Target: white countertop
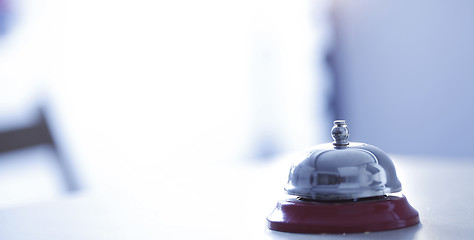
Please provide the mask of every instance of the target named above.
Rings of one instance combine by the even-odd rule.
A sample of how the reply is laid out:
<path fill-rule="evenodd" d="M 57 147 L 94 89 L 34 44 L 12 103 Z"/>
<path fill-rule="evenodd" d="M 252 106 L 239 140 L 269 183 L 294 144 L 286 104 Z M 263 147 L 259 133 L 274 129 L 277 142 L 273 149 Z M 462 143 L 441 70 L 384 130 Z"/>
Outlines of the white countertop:
<path fill-rule="evenodd" d="M 273 162 L 226 165 L 213 164 L 205 166 L 197 164 L 182 166 L 168 164 L 159 172 L 144 168 L 140 169 L 136 168 L 121 177 L 105 179 L 99 187 L 51 201 L 22 206 L 0 209 L 0 239 L 156 239 L 382 239 L 470 239 L 474 234 L 474 189 L 471 185 L 474 180 L 474 161 L 458 159 L 436 159 L 400 156 L 393 156 L 399 178 L 403 185 L 403 191 L 411 205 L 419 211 L 421 224 L 403 229 L 381 232 L 354 234 L 296 234 L 271 231 L 266 228 L 266 217 L 274 208 L 278 200 L 286 197 L 283 190 L 291 160 L 283 158 Z"/>

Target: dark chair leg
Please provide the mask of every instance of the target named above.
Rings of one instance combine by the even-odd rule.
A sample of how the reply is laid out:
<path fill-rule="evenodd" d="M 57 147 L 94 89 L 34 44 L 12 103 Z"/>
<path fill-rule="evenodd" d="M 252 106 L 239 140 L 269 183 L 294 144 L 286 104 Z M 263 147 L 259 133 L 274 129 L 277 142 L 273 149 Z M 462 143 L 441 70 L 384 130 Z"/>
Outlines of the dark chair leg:
<path fill-rule="evenodd" d="M 2 153 L 22 149 L 39 145 L 50 145 L 55 154 L 58 166 L 62 175 L 67 191 L 75 191 L 80 189 L 79 183 L 72 168 L 62 152 L 58 147 L 53 138 L 49 127 L 47 123 L 43 109 L 39 108 L 39 120 L 32 125 L 26 127 L 9 130 L 0 133 L 0 153 Z"/>

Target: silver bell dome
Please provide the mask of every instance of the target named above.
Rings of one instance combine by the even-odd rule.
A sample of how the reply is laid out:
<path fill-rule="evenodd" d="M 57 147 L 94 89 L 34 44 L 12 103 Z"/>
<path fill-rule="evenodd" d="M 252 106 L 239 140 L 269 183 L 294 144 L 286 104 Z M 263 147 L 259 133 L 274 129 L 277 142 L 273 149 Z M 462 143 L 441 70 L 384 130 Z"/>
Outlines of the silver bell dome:
<path fill-rule="evenodd" d="M 394 165 L 388 155 L 378 148 L 369 144 L 352 142 L 348 142 L 349 130 L 344 120 L 336 120 L 332 129 L 332 136 L 335 142 L 319 145 L 311 149 L 305 154 L 291 168 L 288 183 L 285 189 L 288 194 L 297 196 L 308 199 L 319 200 L 354 200 L 362 198 L 381 196 L 401 191 L 401 184 L 397 177 Z"/>

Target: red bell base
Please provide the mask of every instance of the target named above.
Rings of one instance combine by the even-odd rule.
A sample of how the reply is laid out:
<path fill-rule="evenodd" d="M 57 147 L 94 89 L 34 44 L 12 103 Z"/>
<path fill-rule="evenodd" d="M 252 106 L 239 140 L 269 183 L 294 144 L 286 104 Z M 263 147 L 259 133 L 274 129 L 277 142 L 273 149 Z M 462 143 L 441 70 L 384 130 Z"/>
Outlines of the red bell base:
<path fill-rule="evenodd" d="M 396 229 L 411 226 L 419 223 L 419 217 L 418 213 L 408 202 L 405 196 L 399 197 L 389 196 L 381 199 L 339 203 L 326 203 L 309 201 L 294 199 L 290 199 L 279 201 L 276 208 L 267 218 L 269 228 L 278 231 L 298 233 L 346 233 L 369 232 Z"/>

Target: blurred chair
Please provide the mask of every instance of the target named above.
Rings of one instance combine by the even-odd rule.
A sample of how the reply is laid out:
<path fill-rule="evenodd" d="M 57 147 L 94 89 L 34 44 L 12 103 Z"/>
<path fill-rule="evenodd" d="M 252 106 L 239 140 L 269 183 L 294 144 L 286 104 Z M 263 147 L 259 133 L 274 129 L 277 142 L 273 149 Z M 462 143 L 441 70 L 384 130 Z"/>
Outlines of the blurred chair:
<path fill-rule="evenodd" d="M 21 150 L 41 145 L 45 145 L 50 147 L 56 156 L 55 160 L 57 164 L 64 181 L 65 190 L 69 192 L 78 190 L 80 187 L 77 178 L 68 161 L 59 148 L 52 136 L 51 131 L 44 113 L 44 109 L 40 107 L 38 113 L 37 119 L 33 124 L 19 128 L 0 131 L 0 154 Z"/>

